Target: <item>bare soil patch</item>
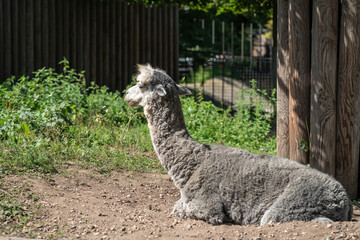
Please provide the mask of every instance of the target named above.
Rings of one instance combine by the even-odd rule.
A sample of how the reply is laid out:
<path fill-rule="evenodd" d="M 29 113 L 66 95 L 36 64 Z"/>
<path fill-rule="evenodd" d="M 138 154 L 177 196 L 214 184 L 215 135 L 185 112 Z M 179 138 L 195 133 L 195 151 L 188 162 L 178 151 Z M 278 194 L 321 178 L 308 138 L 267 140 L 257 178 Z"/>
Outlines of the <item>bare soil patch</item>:
<path fill-rule="evenodd" d="M 255 240 L 276 239 L 360 239 L 360 211 L 356 206 L 353 221 L 349 222 L 320 223 L 308 222 L 275 223 L 264 226 L 250 226 L 228 225 L 213 226 L 202 221 L 189 219 L 184 220 L 170 215 L 173 206 L 179 197 L 179 192 L 174 186 L 169 176 L 158 173 L 142 173 L 125 171 L 113 172 L 108 176 L 89 170 L 83 170 L 73 167 L 73 169 L 68 169 L 66 174 L 54 175 L 47 178 L 41 177 L 19 176 L 6 176 L 5 181 L 15 188 L 19 187 L 26 188 L 40 198 L 37 203 L 41 205 L 38 216 L 25 227 L 14 235 L 18 237 L 26 237 L 31 231 L 34 238 L 43 239 L 57 238 L 66 239 L 209 239 L 250 239 Z M 0 237 L 7 225 L 0 226 Z"/>

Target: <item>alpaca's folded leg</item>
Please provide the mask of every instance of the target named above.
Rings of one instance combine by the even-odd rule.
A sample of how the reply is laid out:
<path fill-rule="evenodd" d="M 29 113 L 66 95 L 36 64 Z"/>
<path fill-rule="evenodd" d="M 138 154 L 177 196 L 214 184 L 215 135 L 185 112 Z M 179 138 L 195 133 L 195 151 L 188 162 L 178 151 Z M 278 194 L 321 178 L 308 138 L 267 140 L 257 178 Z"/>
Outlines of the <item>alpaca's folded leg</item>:
<path fill-rule="evenodd" d="M 209 223 L 214 225 L 218 225 L 224 223 L 226 216 L 223 211 L 223 207 L 220 201 L 214 201 L 214 198 L 209 197 L 208 199 L 203 199 L 199 200 L 197 199 L 193 199 L 186 203 L 181 199 L 177 201 L 172 212 L 172 214 L 181 218 L 190 218 L 204 220 Z M 211 198 L 211 201 L 207 200 Z"/>
<path fill-rule="evenodd" d="M 186 215 L 185 208 L 185 204 L 182 199 L 179 199 L 175 204 L 171 214 L 178 217 L 186 219 L 184 218 L 188 217 Z"/>

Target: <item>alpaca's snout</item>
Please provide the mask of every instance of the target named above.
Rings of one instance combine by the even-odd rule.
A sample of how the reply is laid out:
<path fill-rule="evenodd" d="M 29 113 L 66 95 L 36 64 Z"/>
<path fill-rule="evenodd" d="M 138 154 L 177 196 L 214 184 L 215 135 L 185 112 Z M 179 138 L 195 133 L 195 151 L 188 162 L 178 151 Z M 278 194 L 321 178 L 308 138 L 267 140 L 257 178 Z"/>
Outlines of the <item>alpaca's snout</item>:
<path fill-rule="evenodd" d="M 129 89 L 125 92 L 125 96 L 124 99 L 126 102 L 130 103 L 131 100 L 129 96 Z"/>
<path fill-rule="evenodd" d="M 133 107 L 140 105 L 143 106 L 139 103 L 141 103 L 143 97 L 141 92 L 137 86 L 135 85 L 127 90 L 125 94 L 124 100 L 129 103 L 130 106 Z"/>

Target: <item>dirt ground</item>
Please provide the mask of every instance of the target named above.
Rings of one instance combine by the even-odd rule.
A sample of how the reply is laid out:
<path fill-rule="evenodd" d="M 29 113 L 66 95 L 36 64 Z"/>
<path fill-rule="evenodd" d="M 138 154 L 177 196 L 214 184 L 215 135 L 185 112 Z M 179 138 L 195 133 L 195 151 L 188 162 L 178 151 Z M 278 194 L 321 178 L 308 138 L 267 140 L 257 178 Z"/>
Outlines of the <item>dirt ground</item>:
<path fill-rule="evenodd" d="M 6 176 L 5 180 L 10 186 L 23 188 L 39 197 L 37 204 L 40 204 L 39 215 L 23 229 L 11 236 L 22 237 L 28 237 L 29 232 L 33 233 L 33 237 L 39 239 L 52 239 L 56 238 L 65 239 L 208 239 L 220 240 L 227 239 L 249 239 L 253 240 L 274 239 L 360 239 L 360 211 L 356 207 L 353 221 L 349 222 L 320 223 L 308 222 L 274 223 L 263 226 L 251 226 L 228 225 L 212 226 L 202 221 L 189 219 L 183 220 L 170 215 L 173 205 L 179 197 L 179 193 L 167 175 L 156 173 L 143 173 L 122 171 L 114 172 L 107 176 L 90 170 L 82 170 L 74 167 L 67 170 L 65 174 L 54 175 L 46 178 L 42 177 L 16 176 Z M 7 225 L 0 226 L 0 237 Z"/>

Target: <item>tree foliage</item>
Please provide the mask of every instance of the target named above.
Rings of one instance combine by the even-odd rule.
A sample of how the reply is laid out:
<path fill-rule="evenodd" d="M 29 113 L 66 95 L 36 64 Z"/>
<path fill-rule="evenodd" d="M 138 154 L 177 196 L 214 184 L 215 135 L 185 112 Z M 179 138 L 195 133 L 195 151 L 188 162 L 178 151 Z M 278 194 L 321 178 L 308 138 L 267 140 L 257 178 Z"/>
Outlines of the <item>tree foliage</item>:
<path fill-rule="evenodd" d="M 202 0 L 132 0 L 135 2 L 142 2 L 148 5 L 152 5 L 177 4 L 181 7 L 185 7 L 190 8 L 193 10 L 201 10 L 207 12 L 215 9 L 218 15 L 225 13 L 230 13 L 236 15 L 241 15 L 249 19 L 257 16 L 271 18 L 272 14 L 273 4 L 273 0 L 210 0 L 206 1 Z"/>

